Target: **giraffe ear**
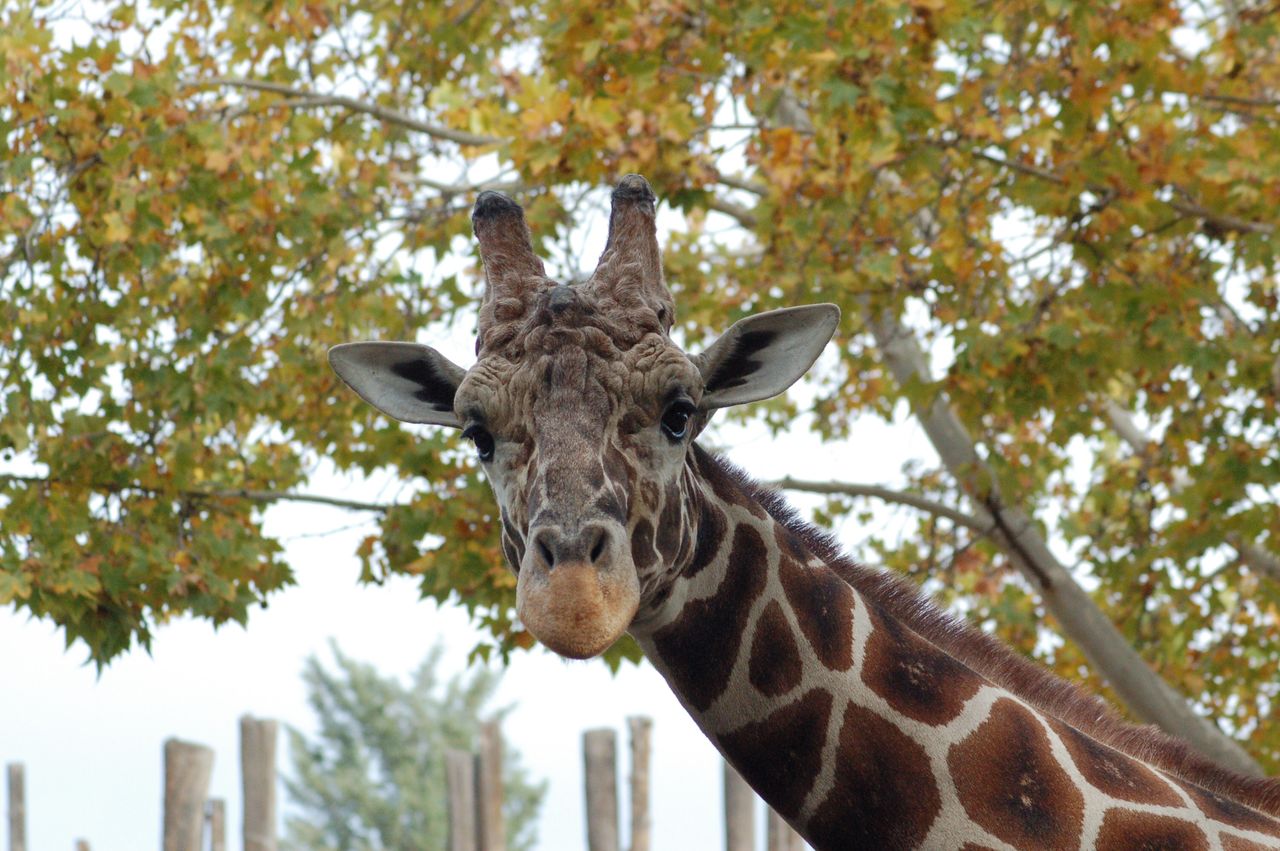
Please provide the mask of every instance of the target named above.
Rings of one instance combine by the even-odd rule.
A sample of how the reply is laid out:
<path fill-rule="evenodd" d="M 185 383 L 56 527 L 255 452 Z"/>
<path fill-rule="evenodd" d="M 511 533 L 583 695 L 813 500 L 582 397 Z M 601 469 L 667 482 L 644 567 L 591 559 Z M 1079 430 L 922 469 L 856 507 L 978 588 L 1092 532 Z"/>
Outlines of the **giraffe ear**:
<path fill-rule="evenodd" d="M 783 392 L 809 369 L 836 330 L 840 314 L 838 307 L 830 303 L 776 310 L 751 316 L 737 322 L 704 352 L 692 358 L 704 379 L 704 394 L 699 405 L 700 410 L 706 411 L 766 399 Z"/>
<path fill-rule="evenodd" d="M 365 400 L 384 413 L 400 421 L 462 427 L 454 411 L 454 395 L 466 372 L 434 349 L 421 344 L 402 342 L 361 342 L 338 345 L 329 350 L 329 364 L 343 381 Z"/>

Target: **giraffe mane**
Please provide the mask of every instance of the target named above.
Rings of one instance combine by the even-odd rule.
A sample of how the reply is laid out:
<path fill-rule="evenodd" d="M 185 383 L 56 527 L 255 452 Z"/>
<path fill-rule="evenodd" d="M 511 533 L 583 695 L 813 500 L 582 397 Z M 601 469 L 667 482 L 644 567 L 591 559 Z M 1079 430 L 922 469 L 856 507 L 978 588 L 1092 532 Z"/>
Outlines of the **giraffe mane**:
<path fill-rule="evenodd" d="M 897 574 L 859 564 L 845 554 L 834 536 L 802 519 L 778 491 L 756 481 L 730 462 L 695 445 L 698 464 L 706 475 L 726 477 L 858 592 L 926 640 L 950 654 L 995 685 L 1008 690 L 1047 715 L 1082 732 L 1101 743 L 1186 781 L 1272 816 L 1280 816 L 1280 778 L 1249 777 L 1224 768 L 1199 755 L 1187 744 L 1150 725 L 1135 725 L 1124 720 L 1104 700 L 1059 677 L 956 616 L 944 611 L 917 586 Z"/>

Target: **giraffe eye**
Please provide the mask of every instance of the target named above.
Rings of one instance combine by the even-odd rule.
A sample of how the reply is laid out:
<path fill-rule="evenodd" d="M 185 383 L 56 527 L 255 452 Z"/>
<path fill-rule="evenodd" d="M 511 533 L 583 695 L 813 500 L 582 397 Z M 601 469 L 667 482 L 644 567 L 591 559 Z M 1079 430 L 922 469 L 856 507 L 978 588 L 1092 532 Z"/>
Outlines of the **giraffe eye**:
<path fill-rule="evenodd" d="M 463 430 L 462 437 L 473 441 L 480 462 L 487 462 L 493 459 L 495 444 L 494 439 L 488 431 L 479 425 L 472 425 Z"/>
<path fill-rule="evenodd" d="M 678 401 L 668 407 L 661 420 L 661 427 L 664 433 L 672 440 L 681 440 L 686 434 L 690 420 L 694 411 L 693 407 L 688 401 Z"/>

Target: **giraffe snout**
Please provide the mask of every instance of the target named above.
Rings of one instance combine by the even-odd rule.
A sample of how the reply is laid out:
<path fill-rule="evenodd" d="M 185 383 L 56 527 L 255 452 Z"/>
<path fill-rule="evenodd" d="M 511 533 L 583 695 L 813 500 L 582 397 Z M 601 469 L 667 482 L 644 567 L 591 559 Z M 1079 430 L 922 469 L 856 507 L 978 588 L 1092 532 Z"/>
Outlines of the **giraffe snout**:
<path fill-rule="evenodd" d="M 561 655 L 573 658 L 587 658 L 603 652 L 629 627 L 639 605 L 639 582 L 621 524 L 594 520 L 569 531 L 554 525 L 534 526 L 529 533 L 530 546 L 526 550 L 517 581 L 517 610 L 524 625 L 544 644 Z"/>

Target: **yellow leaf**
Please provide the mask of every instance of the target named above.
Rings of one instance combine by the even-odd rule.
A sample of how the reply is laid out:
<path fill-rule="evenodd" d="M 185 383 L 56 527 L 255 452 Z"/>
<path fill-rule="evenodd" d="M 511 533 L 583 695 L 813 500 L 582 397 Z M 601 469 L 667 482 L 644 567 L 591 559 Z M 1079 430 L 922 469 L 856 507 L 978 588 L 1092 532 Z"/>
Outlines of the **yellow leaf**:
<path fill-rule="evenodd" d="M 106 233 L 105 238 L 108 243 L 124 243 L 128 238 L 130 233 L 129 228 L 125 223 L 119 212 L 110 212 L 104 218 L 104 222 L 106 226 Z"/>
<path fill-rule="evenodd" d="M 231 156 L 224 151 L 209 151 L 205 157 L 205 166 L 217 174 L 224 174 L 228 169 L 231 162 Z"/>

